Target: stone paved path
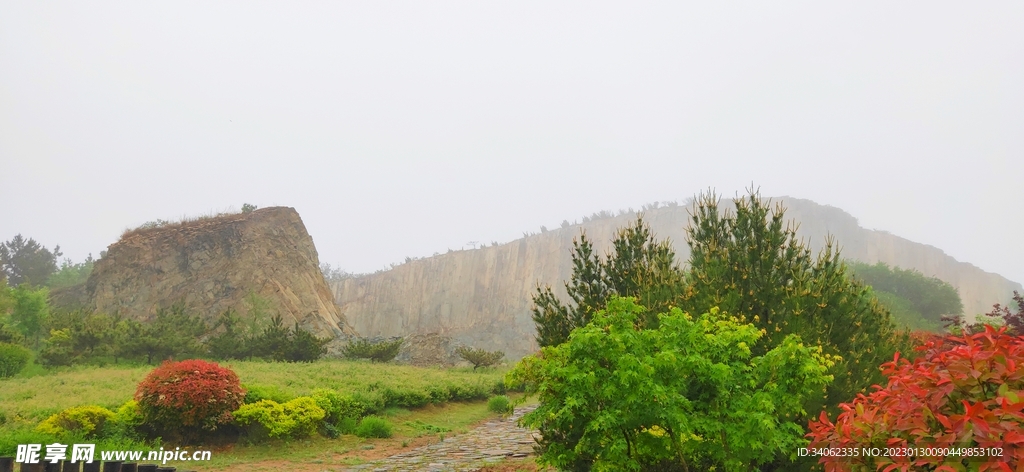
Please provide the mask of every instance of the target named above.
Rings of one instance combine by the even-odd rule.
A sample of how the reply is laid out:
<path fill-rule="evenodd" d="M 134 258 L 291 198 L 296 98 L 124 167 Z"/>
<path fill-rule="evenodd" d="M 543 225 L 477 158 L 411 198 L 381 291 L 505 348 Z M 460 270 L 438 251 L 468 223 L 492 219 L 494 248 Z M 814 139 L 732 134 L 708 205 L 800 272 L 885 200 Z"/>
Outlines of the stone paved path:
<path fill-rule="evenodd" d="M 428 471 L 432 472 L 451 471 L 474 471 L 488 464 L 501 461 L 508 457 L 525 457 L 533 453 L 534 431 L 517 426 L 517 420 L 537 406 L 528 406 L 516 409 L 513 415 L 508 418 L 491 420 L 469 432 L 448 438 L 441 442 L 413 449 L 409 451 L 386 458 L 340 470 L 372 472 L 383 471 Z"/>

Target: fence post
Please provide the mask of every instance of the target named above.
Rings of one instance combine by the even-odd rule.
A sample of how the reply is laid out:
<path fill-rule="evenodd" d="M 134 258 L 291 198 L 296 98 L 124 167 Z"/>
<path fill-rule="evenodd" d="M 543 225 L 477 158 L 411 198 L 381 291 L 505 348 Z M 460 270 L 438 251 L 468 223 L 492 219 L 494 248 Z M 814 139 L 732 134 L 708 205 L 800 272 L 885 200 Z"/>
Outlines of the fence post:
<path fill-rule="evenodd" d="M 137 469 L 137 472 L 156 472 L 159 466 L 154 464 L 142 464 L 144 465 L 139 465 Z"/>
<path fill-rule="evenodd" d="M 138 471 L 137 466 L 137 464 L 132 462 L 126 462 L 128 463 L 123 463 L 121 467 L 121 472 L 136 472 Z"/>
<path fill-rule="evenodd" d="M 0 457 L 0 472 L 14 472 L 14 457 Z"/>
<path fill-rule="evenodd" d="M 64 461 L 62 468 L 62 472 L 79 472 L 81 468 L 80 462 Z"/>
<path fill-rule="evenodd" d="M 98 460 L 94 460 L 93 462 L 89 463 L 83 463 L 82 470 L 84 472 L 100 472 L 100 468 L 101 464 Z"/>
<path fill-rule="evenodd" d="M 122 462 L 118 461 L 108 461 L 103 464 L 103 472 L 120 472 L 121 470 Z"/>

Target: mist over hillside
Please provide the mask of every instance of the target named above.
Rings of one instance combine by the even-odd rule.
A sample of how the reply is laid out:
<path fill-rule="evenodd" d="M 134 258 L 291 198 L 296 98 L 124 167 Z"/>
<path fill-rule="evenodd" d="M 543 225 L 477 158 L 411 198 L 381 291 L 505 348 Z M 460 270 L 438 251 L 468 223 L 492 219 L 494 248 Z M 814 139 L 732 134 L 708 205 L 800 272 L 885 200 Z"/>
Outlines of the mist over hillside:
<path fill-rule="evenodd" d="M 566 296 L 562 282 L 571 275 L 570 250 L 573 239 L 584 230 L 599 252 L 606 252 L 617 229 L 630 223 L 636 216 L 631 212 L 613 214 L 604 212 L 574 224 L 566 222 L 560 228 L 542 231 L 508 243 L 451 252 L 421 259 L 410 260 L 389 270 L 332 281 L 331 287 L 341 311 L 362 336 L 402 336 L 413 334 L 439 333 L 473 346 L 504 350 L 512 356 L 518 357 L 535 349 L 534 326 L 530 313 L 531 298 L 538 284 L 550 284 L 559 296 Z M 1021 290 L 1021 284 L 953 258 L 937 248 L 907 240 L 886 232 L 862 228 L 854 217 L 840 209 L 797 198 L 781 197 L 772 200 L 785 206 L 787 219 L 798 223 L 798 234 L 816 253 L 823 247 L 828 236 L 833 236 L 841 248 L 843 257 L 868 263 L 883 262 L 889 265 L 914 270 L 949 283 L 959 292 L 967 318 L 989 311 L 994 303 L 1005 303 L 1014 290 Z M 658 239 L 670 239 L 680 262 L 690 256 L 684 232 L 689 222 L 689 205 L 671 203 L 667 205 L 648 205 L 642 212 Z M 724 198 L 723 206 L 728 207 L 732 202 Z"/>

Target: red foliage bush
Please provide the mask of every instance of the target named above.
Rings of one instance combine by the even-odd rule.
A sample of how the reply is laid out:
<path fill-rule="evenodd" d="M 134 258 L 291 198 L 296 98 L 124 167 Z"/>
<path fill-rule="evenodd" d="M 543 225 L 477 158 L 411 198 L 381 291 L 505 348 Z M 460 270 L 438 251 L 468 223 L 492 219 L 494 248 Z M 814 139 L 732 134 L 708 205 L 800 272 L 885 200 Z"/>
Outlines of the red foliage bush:
<path fill-rule="evenodd" d="M 896 357 L 881 367 L 889 379 L 886 387 L 875 386 L 876 391 L 866 396 L 861 394 L 853 402 L 840 405 L 842 411 L 833 425 L 824 411 L 818 420 L 810 423 L 810 450 L 830 448 L 834 454 L 842 449 L 858 452 L 856 457 L 821 457 L 827 472 L 861 470 L 932 470 L 936 471 L 985 470 L 1022 470 L 1024 466 L 1024 346 L 1024 337 L 1007 334 L 1006 328 L 995 329 L 989 326 L 982 332 L 971 335 L 935 337 L 917 349 L 924 353 L 913 362 Z M 864 457 L 865 448 L 895 451 L 892 457 Z M 937 451 L 920 448 L 957 448 L 953 454 L 935 455 Z"/>
<path fill-rule="evenodd" d="M 210 431 L 231 421 L 231 413 L 241 406 L 245 394 L 235 373 L 214 363 L 200 360 L 186 360 L 178 362 L 167 361 L 150 373 L 139 385 L 135 396 L 147 424 L 163 432 L 175 432 L 187 437 L 189 432 L 200 428 Z"/>

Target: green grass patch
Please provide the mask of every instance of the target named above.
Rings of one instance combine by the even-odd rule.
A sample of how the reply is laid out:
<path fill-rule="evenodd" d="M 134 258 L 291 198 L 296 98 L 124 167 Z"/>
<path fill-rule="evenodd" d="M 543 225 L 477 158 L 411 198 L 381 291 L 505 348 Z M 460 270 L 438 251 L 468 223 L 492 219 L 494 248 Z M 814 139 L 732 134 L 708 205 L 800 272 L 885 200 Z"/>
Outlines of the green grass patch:
<path fill-rule="evenodd" d="M 280 363 L 256 361 L 238 361 L 221 364 L 234 370 L 244 385 L 250 386 L 261 396 L 278 401 L 308 395 L 316 388 L 327 388 L 346 393 L 369 393 L 382 397 L 383 407 L 418 408 L 435 402 L 486 400 L 502 380 L 503 371 L 473 372 L 467 369 L 441 369 L 340 360 L 324 360 L 314 363 Z M 4 411 L 9 422 L 18 419 L 40 421 L 53 414 L 74 406 L 95 405 L 114 410 L 133 397 L 137 385 L 154 366 L 115 366 L 99 367 L 84 366 L 51 371 L 43 375 L 22 376 L 0 380 L 0 411 Z"/>

